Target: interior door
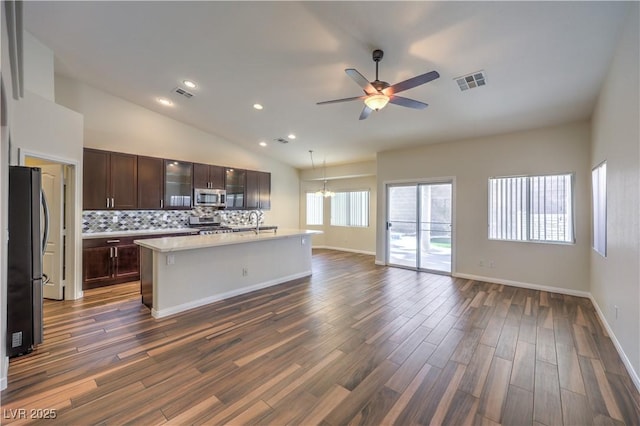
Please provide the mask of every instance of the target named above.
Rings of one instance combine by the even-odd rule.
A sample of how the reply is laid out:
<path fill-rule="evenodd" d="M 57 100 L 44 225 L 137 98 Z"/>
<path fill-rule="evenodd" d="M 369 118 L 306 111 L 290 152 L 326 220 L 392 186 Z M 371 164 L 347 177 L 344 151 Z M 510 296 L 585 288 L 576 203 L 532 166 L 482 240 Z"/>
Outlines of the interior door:
<path fill-rule="evenodd" d="M 47 275 L 48 279 L 43 287 L 43 297 L 49 299 L 62 300 L 64 284 L 63 273 L 64 249 L 64 174 L 63 165 L 57 164 L 39 165 L 42 171 L 42 187 L 47 201 L 49 214 L 49 230 L 47 242 L 43 252 L 43 273 Z"/>

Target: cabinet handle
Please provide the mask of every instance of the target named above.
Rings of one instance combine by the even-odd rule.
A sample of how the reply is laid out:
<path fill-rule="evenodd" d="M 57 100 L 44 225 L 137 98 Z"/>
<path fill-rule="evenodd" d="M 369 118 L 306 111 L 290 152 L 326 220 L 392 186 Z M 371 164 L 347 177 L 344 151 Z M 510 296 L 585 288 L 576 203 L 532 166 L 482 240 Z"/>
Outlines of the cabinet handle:
<path fill-rule="evenodd" d="M 107 240 L 107 243 L 119 243 L 120 241 L 119 239 L 116 239 L 112 240 Z"/>
<path fill-rule="evenodd" d="M 163 198 L 162 200 L 161 198 L 160 203 L 160 208 L 164 208 Z"/>
<path fill-rule="evenodd" d="M 110 247 L 110 258 L 113 258 L 113 247 Z"/>
<path fill-rule="evenodd" d="M 106 208 L 109 208 L 109 202 L 110 202 L 109 198 L 106 198 Z"/>
<path fill-rule="evenodd" d="M 114 198 L 111 198 L 111 208 L 114 208 L 115 207 L 114 202 Z"/>
<path fill-rule="evenodd" d="M 118 256 L 118 247 L 114 247 L 115 251 L 115 256 L 113 257 L 117 258 Z"/>

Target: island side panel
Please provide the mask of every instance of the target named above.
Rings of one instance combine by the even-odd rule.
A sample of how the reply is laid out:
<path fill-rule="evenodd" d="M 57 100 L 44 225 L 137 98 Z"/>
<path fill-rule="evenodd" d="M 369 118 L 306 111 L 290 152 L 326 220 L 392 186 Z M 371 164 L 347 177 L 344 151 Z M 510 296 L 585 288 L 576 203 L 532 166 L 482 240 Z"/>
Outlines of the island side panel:
<path fill-rule="evenodd" d="M 140 279 L 142 302 L 146 306 L 151 309 L 153 306 L 153 251 L 144 247 L 140 247 Z"/>
<path fill-rule="evenodd" d="M 311 243 L 309 235 L 299 235 L 280 239 L 251 241 L 240 244 L 204 248 L 164 253 L 154 252 L 154 261 L 153 316 L 158 318 L 177 313 L 240 294 L 303 277 L 311 275 Z"/>

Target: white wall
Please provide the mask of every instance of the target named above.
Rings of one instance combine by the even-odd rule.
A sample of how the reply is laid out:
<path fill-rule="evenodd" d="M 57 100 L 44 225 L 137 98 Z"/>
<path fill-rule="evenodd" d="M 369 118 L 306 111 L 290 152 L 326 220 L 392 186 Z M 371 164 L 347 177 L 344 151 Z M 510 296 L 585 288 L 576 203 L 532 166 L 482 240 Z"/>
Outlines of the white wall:
<path fill-rule="evenodd" d="M 375 176 L 364 176 L 366 177 L 333 179 L 327 181 L 327 189 L 332 191 L 369 190 L 370 196 L 369 227 L 362 228 L 358 227 L 344 227 L 330 226 L 331 208 L 331 198 L 325 198 L 323 214 L 324 214 L 324 226 L 311 226 L 306 224 L 306 193 L 322 189 L 322 181 L 302 181 L 300 187 L 300 198 L 301 202 L 300 215 L 300 222 L 304 228 L 320 230 L 324 233 L 312 236 L 313 247 L 321 247 L 370 254 L 375 254 L 376 234 L 376 215 L 377 193 Z M 349 166 L 339 166 L 346 170 Z M 306 171 L 306 175 L 312 175 Z M 358 169 L 357 165 L 354 169 Z"/>
<path fill-rule="evenodd" d="M 419 180 L 454 176 L 456 181 L 454 232 L 454 274 L 483 278 L 497 282 L 560 288 L 567 292 L 584 295 L 588 292 L 590 231 L 589 226 L 589 196 L 590 174 L 589 164 L 590 128 L 587 121 L 555 127 L 442 144 L 428 145 L 413 149 L 379 153 L 377 174 L 378 194 L 376 262 L 385 263 L 386 184 L 398 181 Z M 488 179 L 493 176 L 507 176 L 527 174 L 545 174 L 575 172 L 575 216 L 576 244 L 570 245 L 496 241 L 488 241 Z M 480 261 L 494 262 L 494 269 L 479 265 Z"/>
<path fill-rule="evenodd" d="M 271 172 L 271 210 L 265 212 L 265 223 L 274 224 L 282 227 L 297 228 L 299 224 L 299 180 L 297 170 L 280 162 L 251 152 L 223 139 L 104 92 L 81 82 L 56 75 L 56 101 L 84 115 L 84 146 L 88 147 L 151 156 Z"/>
<path fill-rule="evenodd" d="M 24 36 L 24 81 L 25 89 L 41 96 L 52 102 L 55 100 L 54 85 L 54 56 L 52 51 L 29 33 L 25 31 Z"/>
<path fill-rule="evenodd" d="M 607 258 L 603 257 L 591 250 L 591 292 L 601 311 L 619 343 L 635 371 L 636 385 L 640 387 L 640 311 L 640 127 L 639 40 L 640 29 L 639 20 L 639 3 L 633 2 L 630 6 L 630 13 L 600 96 L 592 121 L 593 137 L 591 156 L 591 167 L 607 160 Z M 614 306 L 619 306 L 617 319 Z"/>

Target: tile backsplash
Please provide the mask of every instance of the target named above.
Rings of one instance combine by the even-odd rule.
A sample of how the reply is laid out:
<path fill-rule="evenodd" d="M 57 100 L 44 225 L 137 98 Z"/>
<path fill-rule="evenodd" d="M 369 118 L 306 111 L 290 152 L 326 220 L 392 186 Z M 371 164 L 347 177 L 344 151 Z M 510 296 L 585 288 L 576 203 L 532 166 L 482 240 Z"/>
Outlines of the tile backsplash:
<path fill-rule="evenodd" d="M 213 216 L 216 222 L 226 225 L 251 225 L 249 216 L 252 211 L 218 210 L 207 208 L 198 207 L 191 210 L 122 210 L 97 211 L 95 210 L 83 211 L 83 233 L 141 230 L 181 228 L 188 226 L 189 216 L 193 215 L 204 216 Z M 260 224 L 264 223 L 264 213 L 258 209 Z"/>

